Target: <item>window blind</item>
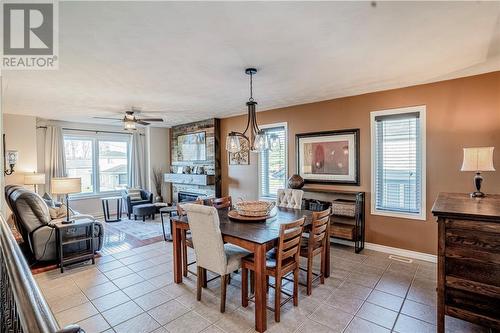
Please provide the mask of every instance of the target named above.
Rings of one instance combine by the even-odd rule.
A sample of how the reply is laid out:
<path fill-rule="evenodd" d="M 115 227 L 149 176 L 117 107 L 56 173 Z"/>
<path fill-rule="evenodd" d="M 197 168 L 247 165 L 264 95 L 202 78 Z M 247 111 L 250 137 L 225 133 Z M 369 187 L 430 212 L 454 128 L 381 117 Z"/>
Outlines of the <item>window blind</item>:
<path fill-rule="evenodd" d="M 278 126 L 276 127 L 262 129 L 269 137 L 274 136 L 278 137 L 280 145 L 279 144 L 279 149 L 265 151 L 260 153 L 259 164 L 259 193 L 260 197 L 276 197 L 278 189 L 286 187 L 287 173 L 286 167 L 287 163 L 286 158 L 286 147 L 287 143 L 286 136 L 286 130 L 284 126 Z"/>
<path fill-rule="evenodd" d="M 420 119 L 418 111 L 410 113 L 378 116 L 375 117 L 375 186 L 375 210 L 415 214 L 420 214 L 422 209 L 422 156 Z"/>

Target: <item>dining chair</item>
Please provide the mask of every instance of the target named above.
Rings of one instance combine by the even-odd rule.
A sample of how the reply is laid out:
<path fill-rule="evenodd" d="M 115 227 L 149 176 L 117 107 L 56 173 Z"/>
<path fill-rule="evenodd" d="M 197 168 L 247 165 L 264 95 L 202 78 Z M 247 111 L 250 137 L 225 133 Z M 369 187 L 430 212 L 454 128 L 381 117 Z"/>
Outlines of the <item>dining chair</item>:
<path fill-rule="evenodd" d="M 302 205 L 302 199 L 304 191 L 296 189 L 278 189 L 277 195 L 276 204 L 279 207 L 291 208 L 296 209 L 301 209 Z"/>
<path fill-rule="evenodd" d="M 279 240 L 274 255 L 268 255 L 266 259 L 266 266 L 265 271 L 267 283 L 267 287 L 269 287 L 269 276 L 274 277 L 275 283 L 274 287 L 275 291 L 275 300 L 274 309 L 276 322 L 280 322 L 280 307 L 292 299 L 293 299 L 293 305 L 298 307 L 298 289 L 300 244 L 305 218 L 304 217 L 293 222 L 280 225 Z M 248 294 L 248 269 L 253 274 L 255 267 L 253 254 L 242 259 L 241 263 L 242 271 L 242 306 L 247 308 L 249 299 Z M 281 289 L 282 279 L 287 275 L 293 272 L 293 294 L 291 295 Z M 289 297 L 282 303 L 281 299 L 281 292 Z"/>
<path fill-rule="evenodd" d="M 231 209 L 232 205 L 232 200 L 231 196 L 224 196 L 226 197 L 216 198 L 212 200 L 212 205 L 217 209 L 227 209 L 227 210 Z"/>
<path fill-rule="evenodd" d="M 230 274 L 232 272 L 239 269 L 241 265 L 241 259 L 249 254 L 249 252 L 237 246 L 228 243 L 224 244 L 220 228 L 219 216 L 216 207 L 188 204 L 183 207 L 186 210 L 197 262 L 197 300 L 200 302 L 204 276 L 206 276 L 206 270 L 221 275 L 221 295 L 220 312 L 225 312 L 226 292 Z"/>
<path fill-rule="evenodd" d="M 181 244 L 182 254 L 183 276 L 187 278 L 188 272 L 188 267 L 196 263 L 196 261 L 188 262 L 188 247 L 193 248 L 193 244 L 191 234 L 184 230 L 181 233 Z M 188 203 L 181 203 L 183 204 L 178 203 L 176 207 L 177 207 L 177 216 L 186 216 L 186 211 L 181 207 Z M 203 205 L 204 203 L 202 199 L 198 199 L 189 203 L 200 205 Z M 193 273 L 195 272 L 190 272 Z"/>
<path fill-rule="evenodd" d="M 331 208 L 318 212 L 313 212 L 312 217 L 312 221 L 308 237 L 301 237 L 300 256 L 307 258 L 307 269 L 300 268 L 307 272 L 307 280 L 306 284 L 307 290 L 307 295 L 311 295 L 312 291 L 312 283 L 319 278 L 321 284 L 324 284 L 324 277 L 326 261 L 326 253 L 329 249 L 329 238 L 327 234 L 330 218 Z M 313 261 L 315 256 L 321 255 L 320 266 L 320 271 L 318 275 L 313 272 Z M 313 274 L 316 277 L 313 279 Z"/>

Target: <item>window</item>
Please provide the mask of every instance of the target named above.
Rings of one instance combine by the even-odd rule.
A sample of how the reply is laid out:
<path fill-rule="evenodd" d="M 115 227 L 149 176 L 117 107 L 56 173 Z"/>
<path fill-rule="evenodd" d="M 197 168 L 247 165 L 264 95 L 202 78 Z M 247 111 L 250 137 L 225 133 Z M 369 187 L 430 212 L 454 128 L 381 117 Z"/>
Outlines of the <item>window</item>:
<path fill-rule="evenodd" d="M 259 171 L 258 175 L 259 181 L 259 197 L 264 198 L 275 198 L 277 194 L 277 190 L 281 188 L 286 188 L 287 176 L 287 137 L 286 124 L 274 124 L 276 125 L 261 126 L 261 129 L 270 136 L 276 136 L 279 140 L 279 147 L 276 149 L 267 151 L 260 153 L 259 160 Z"/>
<path fill-rule="evenodd" d="M 66 160 L 66 169 L 68 177 L 78 177 L 82 178 L 82 194 L 98 194 L 104 192 L 118 191 L 129 185 L 129 161 L 130 137 L 127 135 L 98 135 L 100 134 L 89 135 L 66 133 L 64 137 L 64 144 Z"/>
<path fill-rule="evenodd" d="M 372 188 L 371 207 L 372 214 L 418 219 L 425 219 L 425 106 L 419 106 L 392 110 L 371 112 L 372 163 Z"/>

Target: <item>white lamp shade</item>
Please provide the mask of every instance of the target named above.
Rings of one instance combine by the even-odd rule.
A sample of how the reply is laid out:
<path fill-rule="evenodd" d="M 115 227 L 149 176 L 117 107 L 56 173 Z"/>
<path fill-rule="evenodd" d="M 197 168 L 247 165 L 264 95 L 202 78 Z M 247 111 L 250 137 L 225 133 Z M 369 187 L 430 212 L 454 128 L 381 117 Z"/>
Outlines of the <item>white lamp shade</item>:
<path fill-rule="evenodd" d="M 65 194 L 80 193 L 81 191 L 81 178 L 68 178 L 64 177 L 66 178 L 53 178 L 51 182 L 51 192 L 54 194 Z"/>
<path fill-rule="evenodd" d="M 45 174 L 43 173 L 26 173 L 24 177 L 24 184 L 29 185 L 38 185 L 45 184 Z"/>
<path fill-rule="evenodd" d="M 226 141 L 226 150 L 227 150 L 231 153 L 236 153 L 240 151 L 241 150 L 241 146 L 239 137 L 235 135 L 231 135 L 231 134 L 227 136 Z"/>
<path fill-rule="evenodd" d="M 463 148 L 463 162 L 462 166 L 461 171 L 472 171 L 476 172 L 485 171 L 495 171 L 493 163 L 493 155 L 494 147 L 477 147 L 473 148 Z"/>

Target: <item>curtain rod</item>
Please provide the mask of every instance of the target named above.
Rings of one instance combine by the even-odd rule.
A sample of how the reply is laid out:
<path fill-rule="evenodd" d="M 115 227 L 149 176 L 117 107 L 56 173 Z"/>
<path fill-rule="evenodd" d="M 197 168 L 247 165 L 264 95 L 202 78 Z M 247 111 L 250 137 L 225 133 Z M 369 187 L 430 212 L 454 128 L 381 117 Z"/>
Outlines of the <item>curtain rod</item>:
<path fill-rule="evenodd" d="M 66 128 L 61 128 L 64 130 L 75 131 L 92 132 L 97 134 L 98 133 L 103 133 L 118 134 L 127 135 L 131 135 L 134 133 L 128 133 L 113 131 L 96 130 L 84 129 Z M 47 129 L 47 126 L 38 126 L 35 128 L 40 129 Z M 144 136 L 144 134 L 140 133 L 139 134 L 140 136 Z"/>

